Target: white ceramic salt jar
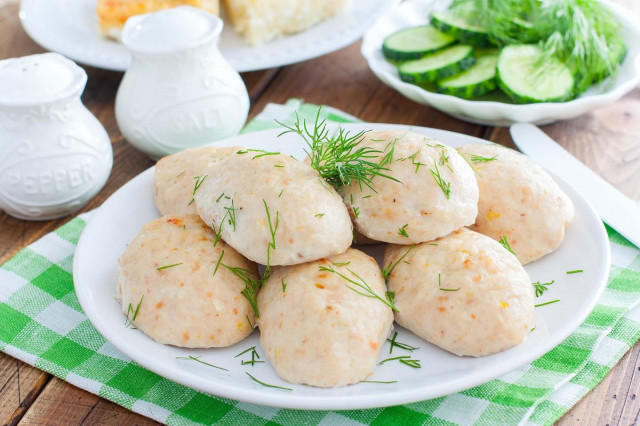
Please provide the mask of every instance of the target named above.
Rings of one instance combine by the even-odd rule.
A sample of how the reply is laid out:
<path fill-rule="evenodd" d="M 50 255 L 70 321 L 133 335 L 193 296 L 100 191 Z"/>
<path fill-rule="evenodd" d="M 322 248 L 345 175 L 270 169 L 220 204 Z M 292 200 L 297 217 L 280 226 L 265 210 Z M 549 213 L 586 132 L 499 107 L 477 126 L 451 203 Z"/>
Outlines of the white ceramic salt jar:
<path fill-rule="evenodd" d="M 133 63 L 127 71 L 119 88 L 116 99 L 116 116 L 121 132 L 128 141 L 154 159 L 191 147 L 200 146 L 237 134 L 245 123 L 249 108 L 249 99 L 245 85 L 239 75 L 223 57 L 216 46 L 224 23 L 217 17 L 199 9 L 183 6 L 176 8 L 132 17 L 127 21 L 122 34 L 122 41 L 133 54 Z"/>
<path fill-rule="evenodd" d="M 103 187 L 111 171 L 113 156 L 110 140 L 104 128 L 92 113 L 83 105 L 80 98 L 87 81 L 87 76 L 84 70 L 71 61 L 58 54 L 48 53 L 0 61 L 0 208 L 11 216 L 28 220 L 44 220 L 64 216 L 81 208 Z"/>

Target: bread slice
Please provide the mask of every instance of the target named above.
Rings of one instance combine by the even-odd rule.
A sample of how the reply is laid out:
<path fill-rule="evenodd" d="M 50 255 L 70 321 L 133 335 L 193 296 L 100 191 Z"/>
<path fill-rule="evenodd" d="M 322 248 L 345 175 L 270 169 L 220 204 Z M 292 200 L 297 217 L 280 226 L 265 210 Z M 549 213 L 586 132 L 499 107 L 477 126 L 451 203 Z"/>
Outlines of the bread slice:
<path fill-rule="evenodd" d="M 343 10 L 349 0 L 224 0 L 223 3 L 227 13 L 236 32 L 242 34 L 247 42 L 253 45 L 260 45 L 282 35 L 300 32 L 324 20 L 337 14 Z"/>
<path fill-rule="evenodd" d="M 116 40 L 120 40 L 121 31 L 127 19 L 132 16 L 180 6 L 187 5 L 203 9 L 215 15 L 219 15 L 219 0 L 98 0 L 97 11 L 101 33 L 106 37 L 111 38 Z"/>

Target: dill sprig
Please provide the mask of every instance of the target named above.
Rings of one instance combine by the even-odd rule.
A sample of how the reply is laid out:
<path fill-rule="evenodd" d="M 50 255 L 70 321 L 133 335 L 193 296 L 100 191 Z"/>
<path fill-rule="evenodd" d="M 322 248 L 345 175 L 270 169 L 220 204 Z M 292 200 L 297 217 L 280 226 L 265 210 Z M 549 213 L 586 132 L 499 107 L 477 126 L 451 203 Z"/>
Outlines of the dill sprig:
<path fill-rule="evenodd" d="M 560 301 L 561 300 L 558 299 L 554 300 L 538 304 L 534 305 L 534 307 L 539 307 L 551 304 L 556 303 Z"/>
<path fill-rule="evenodd" d="M 179 263 L 178 263 L 162 266 L 155 269 L 159 271 L 167 269 L 184 264 L 181 262 Z"/>
<path fill-rule="evenodd" d="M 283 294 L 286 290 L 286 287 L 287 285 L 283 277 L 281 281 L 282 289 Z"/>
<path fill-rule="evenodd" d="M 256 318 L 260 317 L 259 316 L 257 301 L 257 294 L 264 281 L 263 278 L 252 278 L 252 273 L 246 269 L 241 267 L 233 267 L 220 262 L 220 265 L 233 273 L 234 275 L 245 283 L 245 287 L 240 293 L 248 300 Z M 249 320 L 249 324 L 253 327 Z"/>
<path fill-rule="evenodd" d="M 259 154 L 254 155 L 252 159 L 255 159 L 260 158 L 265 156 L 278 155 L 281 153 L 279 152 L 271 152 L 259 149 L 247 149 L 243 150 L 240 150 L 235 153 L 240 155 L 244 154 L 253 153 L 257 153 Z"/>
<path fill-rule="evenodd" d="M 245 372 L 252 380 L 265 387 L 278 389 L 290 391 L 293 391 L 293 389 L 279 386 L 275 385 L 268 384 L 259 380 L 247 372 Z"/>
<path fill-rule="evenodd" d="M 393 311 L 398 312 L 393 300 L 395 293 L 387 291 L 384 299 L 379 295 L 370 287 L 367 282 L 355 272 L 347 267 L 346 270 L 356 279 L 353 279 L 341 273 L 332 266 L 328 267 L 322 265 L 318 267 L 320 271 L 325 271 L 333 273 L 339 276 L 348 282 L 347 287 L 357 293 L 365 297 L 378 299 L 393 310 Z"/>
<path fill-rule="evenodd" d="M 207 177 L 206 173 L 205 175 L 192 177 L 195 180 L 194 187 L 192 194 L 192 197 L 188 205 L 191 205 L 195 200 L 195 195 L 198 190 L 204 181 Z"/>
<path fill-rule="evenodd" d="M 497 160 L 498 155 L 496 155 L 492 157 L 486 157 L 474 154 L 469 154 L 469 159 L 474 163 L 483 163 L 495 161 Z"/>
<path fill-rule="evenodd" d="M 237 358 L 249 352 L 250 352 L 251 356 L 251 360 L 241 360 L 241 365 L 249 365 L 253 366 L 257 363 L 263 363 L 266 361 L 260 361 L 260 357 L 257 351 L 256 350 L 256 346 L 247 349 L 236 355 L 234 358 Z"/>
<path fill-rule="evenodd" d="M 411 359 L 411 356 L 407 355 L 403 356 L 400 356 L 396 357 L 388 358 L 380 362 L 378 365 L 382 365 L 387 362 L 397 360 L 401 363 L 413 368 L 421 368 L 420 361 L 421 360 L 415 359 Z"/>
<path fill-rule="evenodd" d="M 302 124 L 296 113 L 296 122 L 291 126 L 275 121 L 286 129 L 279 136 L 289 133 L 294 133 L 300 135 L 306 143 L 308 148 L 306 152 L 309 158 L 311 167 L 315 169 L 332 187 L 338 188 L 350 185 L 356 181 L 362 191 L 364 185 L 376 192 L 371 183 L 375 177 L 382 177 L 398 182 L 398 180 L 385 173 L 388 169 L 377 160 L 384 151 L 365 146 L 359 146 L 363 140 L 366 132 L 362 131 L 354 135 L 340 127 L 336 132 L 332 132 L 328 129 L 326 120 L 320 118 L 321 109 L 319 109 L 312 129 L 307 124 L 305 120 Z"/>
<path fill-rule="evenodd" d="M 497 45 L 538 43 L 544 52 L 536 66 L 540 73 L 554 70 L 552 58 L 556 58 L 565 63 L 572 71 L 576 79 L 575 88 L 576 94 L 580 94 L 592 84 L 617 73 L 626 53 L 626 47 L 621 35 L 621 25 L 606 7 L 596 0 L 531 0 L 527 1 L 515 0 L 455 0 L 450 9 L 453 14 L 483 28 L 489 35 L 490 40 Z"/>
<path fill-rule="evenodd" d="M 406 238 L 409 238 L 409 234 L 407 233 L 406 229 L 408 225 L 409 224 L 405 224 L 405 225 L 398 229 L 398 235 L 402 236 Z"/>
<path fill-rule="evenodd" d="M 575 274 L 585 272 L 582 270 L 570 270 L 572 271 L 567 271 L 566 274 Z"/>
<path fill-rule="evenodd" d="M 277 231 L 279 223 L 279 211 L 276 211 L 275 222 L 272 222 L 272 218 L 270 212 L 267 202 L 263 198 L 263 202 L 265 209 L 267 217 L 271 239 L 267 247 L 267 261 L 266 268 L 264 274 L 265 278 L 267 276 L 270 269 L 270 259 L 271 249 L 276 250 L 276 242 L 275 235 Z"/>
<path fill-rule="evenodd" d="M 548 286 L 554 284 L 554 280 L 550 281 L 552 282 L 543 283 L 539 281 L 531 284 L 534 286 L 535 292 L 536 297 L 541 297 L 544 293 L 544 292 L 548 290 Z"/>
<path fill-rule="evenodd" d="M 517 255 L 511 247 L 509 243 L 506 235 L 503 235 L 499 241 L 498 242 L 508 251 L 514 255 Z"/>
<path fill-rule="evenodd" d="M 224 255 L 224 250 L 222 250 L 218 260 L 215 266 L 212 276 L 215 276 L 216 273 L 219 268 L 220 265 Z"/>
<path fill-rule="evenodd" d="M 129 304 L 125 321 L 125 324 L 126 328 L 131 328 L 136 329 L 136 327 L 131 327 L 133 323 L 137 318 L 138 315 L 140 311 L 141 305 L 143 301 L 144 297 L 144 295 L 143 295 L 134 310 L 130 302 Z M 129 315 L 133 314 L 130 320 Z"/>
<path fill-rule="evenodd" d="M 386 340 L 390 342 L 389 354 L 392 354 L 392 352 L 395 347 L 412 352 L 413 351 L 419 349 L 419 347 L 414 347 L 410 345 L 403 343 L 397 341 L 396 338 L 398 334 L 398 332 L 394 332 L 392 339 L 388 339 Z"/>
<path fill-rule="evenodd" d="M 203 361 L 202 361 L 200 356 L 196 357 L 192 356 L 187 356 L 189 357 L 176 357 L 176 359 L 185 360 L 192 360 L 205 365 L 218 369 L 226 371 L 230 371 L 228 369 L 214 365 L 210 363 Z"/>
<path fill-rule="evenodd" d="M 386 282 L 395 268 L 409 253 L 414 247 L 413 245 L 409 247 L 409 248 L 394 264 L 393 262 L 387 265 L 382 271 L 382 275 L 385 279 Z"/>
<path fill-rule="evenodd" d="M 448 200 L 450 197 L 451 189 L 450 191 L 451 184 L 442 178 L 438 165 L 434 159 L 434 169 L 429 169 L 435 181 L 442 190 Z"/>
<path fill-rule="evenodd" d="M 359 383 L 364 383 L 383 384 L 390 384 L 397 383 L 397 381 L 396 380 L 388 381 L 381 381 L 367 380 L 363 380 Z"/>
<path fill-rule="evenodd" d="M 439 272 L 438 277 L 438 285 L 440 290 L 443 291 L 448 291 L 453 292 L 458 291 L 461 289 L 460 287 L 455 289 L 447 288 L 443 288 L 441 284 L 441 275 Z"/>

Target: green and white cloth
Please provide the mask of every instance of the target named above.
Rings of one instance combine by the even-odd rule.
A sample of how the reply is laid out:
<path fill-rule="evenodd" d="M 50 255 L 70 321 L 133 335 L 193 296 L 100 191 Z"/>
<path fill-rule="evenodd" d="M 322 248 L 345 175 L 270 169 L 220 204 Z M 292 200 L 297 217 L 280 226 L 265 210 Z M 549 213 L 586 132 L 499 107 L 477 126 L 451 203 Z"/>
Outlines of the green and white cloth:
<path fill-rule="evenodd" d="M 640 259 L 640 251 L 613 230 L 608 229 L 612 252 L 612 268 L 607 288 L 585 323 L 560 345 L 534 362 L 491 382 L 462 392 L 431 400 L 394 407 L 351 411 L 301 411 L 272 408 L 229 400 L 201 393 L 170 381 L 144 369 L 125 357 L 98 333 L 84 315 L 74 292 L 72 273 L 73 254 L 78 238 L 92 214 L 87 212 L 24 249 L 0 268 L 0 350 L 83 389 L 101 396 L 143 415 L 165 423 L 178 425 L 197 424 L 341 424 L 514 424 L 540 425 L 553 423 L 602 380 L 621 357 L 640 337 Z M 295 113 L 309 120 L 314 118 L 318 107 L 291 100 L 285 105 L 270 105 L 248 125 L 245 132 L 273 128 L 275 120 L 292 122 Z M 357 120 L 337 110 L 325 107 L 321 112 L 329 121 L 348 122 Z"/>

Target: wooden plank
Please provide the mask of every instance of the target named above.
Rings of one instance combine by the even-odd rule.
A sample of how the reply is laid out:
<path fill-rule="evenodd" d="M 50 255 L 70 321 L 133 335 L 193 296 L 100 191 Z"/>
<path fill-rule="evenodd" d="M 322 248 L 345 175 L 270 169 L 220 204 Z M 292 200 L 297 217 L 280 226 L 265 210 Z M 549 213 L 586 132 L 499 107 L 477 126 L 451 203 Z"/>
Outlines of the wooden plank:
<path fill-rule="evenodd" d="M 54 377 L 49 384 L 30 408 L 18 424 L 23 425 L 62 425 L 99 424 L 154 425 L 158 423 L 111 403 L 98 396 L 82 390 Z"/>
<path fill-rule="evenodd" d="M 43 372 L 5 354 L 0 353 L 0 420 L 9 424 L 20 419 L 24 412 L 38 396 L 48 381 L 50 376 Z"/>

